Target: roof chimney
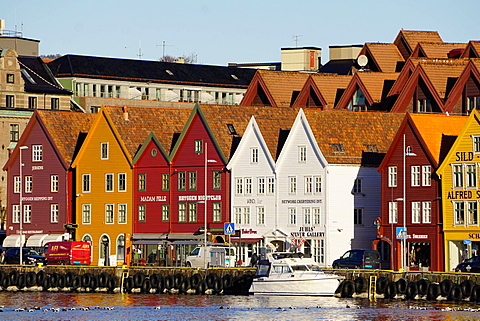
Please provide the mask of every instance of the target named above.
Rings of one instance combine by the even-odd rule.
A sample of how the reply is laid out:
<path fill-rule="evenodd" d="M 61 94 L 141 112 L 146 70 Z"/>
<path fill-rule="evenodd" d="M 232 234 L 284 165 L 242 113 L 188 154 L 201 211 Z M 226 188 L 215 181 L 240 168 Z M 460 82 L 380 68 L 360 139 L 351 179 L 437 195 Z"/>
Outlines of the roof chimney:
<path fill-rule="evenodd" d="M 122 108 L 124 120 L 127 121 L 129 121 L 128 106 L 126 105 L 125 104 Z"/>

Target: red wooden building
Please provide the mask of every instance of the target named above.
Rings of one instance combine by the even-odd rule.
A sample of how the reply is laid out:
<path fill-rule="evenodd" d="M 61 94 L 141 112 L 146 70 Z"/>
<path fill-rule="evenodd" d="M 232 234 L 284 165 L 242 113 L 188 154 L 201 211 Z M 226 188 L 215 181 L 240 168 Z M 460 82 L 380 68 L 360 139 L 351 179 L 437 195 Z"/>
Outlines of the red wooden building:
<path fill-rule="evenodd" d="M 440 189 L 440 182 L 435 172 L 459 133 L 463 127 L 467 117 L 457 116 L 418 114 L 407 114 L 391 146 L 378 170 L 381 174 L 382 194 L 381 198 L 382 214 L 378 221 L 378 234 L 372 245 L 380 251 L 387 267 L 397 270 L 404 266 L 411 270 L 427 270 L 440 271 L 444 270 L 443 240 Z M 406 234 L 401 232 L 406 228 Z"/>

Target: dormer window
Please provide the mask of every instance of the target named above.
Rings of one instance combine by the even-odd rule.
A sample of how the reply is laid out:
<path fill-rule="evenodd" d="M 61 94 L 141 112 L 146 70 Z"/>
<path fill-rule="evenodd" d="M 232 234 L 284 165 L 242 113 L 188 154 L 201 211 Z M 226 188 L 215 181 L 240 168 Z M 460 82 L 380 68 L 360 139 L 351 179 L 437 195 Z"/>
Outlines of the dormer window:
<path fill-rule="evenodd" d="M 329 144 L 332 146 L 334 153 L 344 153 L 345 151 L 343 145 L 338 143 L 333 143 L 335 144 Z"/>
<path fill-rule="evenodd" d="M 365 145 L 367 152 L 378 153 L 379 151 L 377 145 L 373 144 L 367 144 Z"/>
<path fill-rule="evenodd" d="M 480 153 L 480 136 L 472 136 L 473 149 L 474 153 Z"/>

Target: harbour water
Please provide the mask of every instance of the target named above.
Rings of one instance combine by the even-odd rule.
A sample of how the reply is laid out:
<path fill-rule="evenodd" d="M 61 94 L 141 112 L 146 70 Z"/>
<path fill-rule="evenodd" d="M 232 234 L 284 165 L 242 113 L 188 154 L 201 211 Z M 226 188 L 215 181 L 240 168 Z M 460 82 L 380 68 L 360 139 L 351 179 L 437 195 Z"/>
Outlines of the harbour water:
<path fill-rule="evenodd" d="M 0 292 L 0 304 L 4 306 L 0 315 L 0 320 L 255 320 L 259 321 L 272 320 L 393 320 L 480 320 L 480 312 L 470 311 L 480 307 L 479 305 L 466 302 L 456 303 L 441 301 L 437 302 L 417 300 L 413 301 L 397 300 L 380 300 L 373 302 L 363 299 L 344 299 L 329 297 L 235 296 L 209 295 L 174 295 L 138 294 L 69 293 L 21 292 L 11 293 Z M 20 309 L 27 308 L 23 311 L 14 311 Z"/>

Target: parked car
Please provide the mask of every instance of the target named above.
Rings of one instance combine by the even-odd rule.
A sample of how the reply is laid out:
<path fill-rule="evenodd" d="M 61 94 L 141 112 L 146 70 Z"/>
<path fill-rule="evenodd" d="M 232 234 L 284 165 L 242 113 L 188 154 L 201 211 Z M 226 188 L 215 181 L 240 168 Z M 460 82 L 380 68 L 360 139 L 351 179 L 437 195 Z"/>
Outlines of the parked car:
<path fill-rule="evenodd" d="M 377 269 L 381 268 L 380 252 L 374 250 L 370 250 L 354 249 L 346 252 L 338 259 L 333 262 L 332 266 L 335 268 L 370 269 Z"/>
<path fill-rule="evenodd" d="M 57 242 L 47 242 L 46 259 L 48 264 L 77 265 L 90 265 L 91 261 L 91 247 L 90 243 L 86 242 L 72 241 L 61 241 Z"/>
<path fill-rule="evenodd" d="M 456 266 L 455 271 L 458 272 L 480 272 L 480 256 L 475 256 L 473 257 L 465 260 Z"/>
<path fill-rule="evenodd" d="M 193 267 L 200 267 L 204 268 L 213 267 L 234 267 L 236 263 L 236 255 L 234 247 L 230 247 L 223 245 L 207 245 L 206 247 L 202 245 L 203 246 L 196 247 L 186 258 L 186 266 Z"/>
<path fill-rule="evenodd" d="M 28 264 L 45 263 L 45 257 L 40 255 L 37 251 L 27 248 L 22 248 L 22 264 Z M 20 248 L 9 248 L 6 252 L 4 256 L 4 264 L 20 264 Z"/>

